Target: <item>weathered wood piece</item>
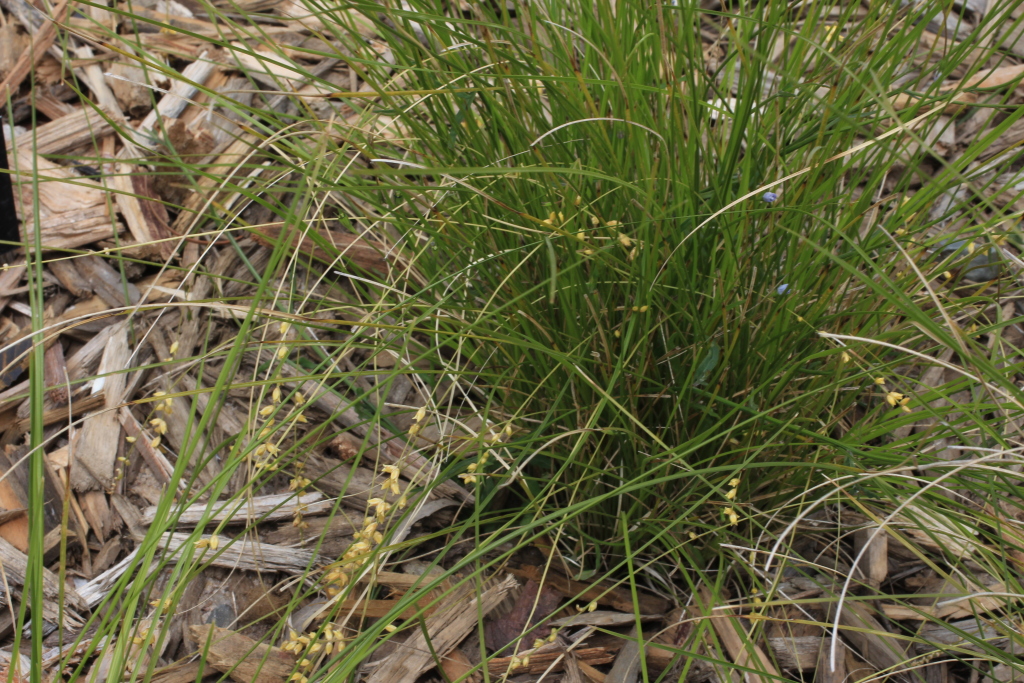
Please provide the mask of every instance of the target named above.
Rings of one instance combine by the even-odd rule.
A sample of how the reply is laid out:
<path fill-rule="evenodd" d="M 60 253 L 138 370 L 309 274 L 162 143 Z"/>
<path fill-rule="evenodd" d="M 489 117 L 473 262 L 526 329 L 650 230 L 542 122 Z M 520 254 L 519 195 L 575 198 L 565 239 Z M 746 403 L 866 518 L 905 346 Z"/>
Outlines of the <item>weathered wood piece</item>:
<path fill-rule="evenodd" d="M 432 615 L 428 617 L 422 630 L 417 630 L 403 643 L 397 644 L 395 652 L 386 658 L 367 678 L 367 683 L 412 683 L 421 674 L 434 665 L 434 656 L 445 656 L 464 639 L 477 624 L 479 618 L 486 615 L 500 603 L 517 583 L 512 576 L 508 576 L 500 583 L 492 580 L 481 596 L 474 596 L 475 587 L 471 584 L 461 587 Z"/>
<path fill-rule="evenodd" d="M 65 15 L 68 4 L 68 0 L 61 0 L 54 9 L 53 19 L 47 22 L 39 32 L 32 39 L 30 48 L 26 50 L 0 84 L 0 100 L 5 102 L 16 94 L 22 82 L 26 78 L 40 58 L 46 53 L 53 44 L 56 37 L 57 25 L 65 20 Z"/>
<path fill-rule="evenodd" d="M 709 589 L 705 586 L 701 586 L 698 592 L 703 611 L 711 621 L 713 628 L 726 649 L 730 657 L 737 666 L 753 670 L 760 673 L 743 672 L 744 678 L 752 683 L 766 683 L 779 679 L 780 675 L 769 658 L 759 645 L 752 641 L 742 625 L 741 621 L 734 616 L 731 609 L 715 606 Z"/>
<path fill-rule="evenodd" d="M 17 152 L 10 161 L 12 168 L 18 214 L 21 221 L 22 239 L 27 241 L 30 251 L 34 242 L 33 185 L 38 186 L 40 215 L 40 236 L 43 249 L 74 249 L 100 240 L 112 238 L 120 229 L 111 220 L 106 201 L 106 193 L 98 183 L 40 157 L 33 159 L 28 142 L 20 137 L 15 139 Z"/>
<path fill-rule="evenodd" d="M 332 499 L 327 499 L 319 492 L 301 494 L 291 493 L 266 495 L 232 501 L 194 504 L 182 511 L 176 522 L 176 526 L 195 527 L 212 507 L 213 513 L 207 523 L 246 524 L 290 519 L 294 516 L 296 509 L 300 509 L 303 516 L 322 514 L 330 511 L 336 502 Z M 143 523 L 147 525 L 152 524 L 157 508 L 153 506 L 144 510 L 142 514 Z"/>
<path fill-rule="evenodd" d="M 104 408 L 88 417 L 74 438 L 72 448 L 75 458 L 70 471 L 72 486 L 78 491 L 87 491 L 108 488 L 112 483 L 116 460 L 116 448 L 111 448 L 111 444 L 116 442 L 120 433 L 117 410 L 123 401 L 126 381 L 124 370 L 128 364 L 130 353 L 128 341 L 128 322 L 117 323 L 117 328 L 111 333 L 109 342 L 103 353 L 99 368 L 100 377 L 93 384 L 94 395 L 103 392 Z"/>
<path fill-rule="evenodd" d="M 283 548 L 260 542 L 247 537 L 235 539 L 218 536 L 217 550 L 203 549 L 197 552 L 205 552 L 205 557 L 215 566 L 236 569 L 264 572 L 280 571 L 291 574 L 303 574 L 313 565 L 314 555 L 308 551 L 290 548 Z M 158 544 L 172 552 L 179 550 L 185 543 L 191 542 L 189 534 L 181 533 L 169 533 L 160 537 Z M 203 539 L 209 540 L 212 536 L 204 535 Z"/>
<path fill-rule="evenodd" d="M 210 625 L 193 625 L 189 629 L 192 638 L 199 643 L 199 650 L 205 653 L 207 663 L 217 670 L 239 683 L 282 683 L 286 681 L 295 668 L 296 660 L 294 656 L 278 648 L 259 643 L 251 638 L 229 630 Z"/>
<path fill-rule="evenodd" d="M 560 652 L 546 652 L 531 655 L 528 663 L 523 663 L 522 657 L 499 657 L 490 659 L 487 664 L 489 673 L 493 675 L 501 675 L 507 672 L 513 675 L 529 673 L 534 674 L 540 674 L 547 670 L 550 665 L 561 657 L 562 661 L 555 664 L 551 671 L 562 671 L 565 659 Z M 585 664 L 589 667 L 598 666 L 610 663 L 616 658 L 615 652 L 599 647 L 593 648 L 577 648 L 572 651 L 580 665 Z M 581 666 L 584 671 L 588 670 Z"/>
<path fill-rule="evenodd" d="M 117 164 L 116 171 L 111 180 L 114 188 L 117 192 L 115 199 L 131 234 L 139 244 L 149 246 L 148 251 L 166 260 L 170 258 L 177 246 L 175 242 L 169 239 L 173 236 L 168 213 L 164 204 L 159 201 L 148 177 L 140 172 L 136 166 L 123 162 Z"/>
<path fill-rule="evenodd" d="M 72 113 L 50 122 L 39 125 L 32 133 L 37 153 L 43 155 L 60 155 L 81 147 L 113 133 L 113 129 L 108 119 L 89 106 L 81 106 Z"/>

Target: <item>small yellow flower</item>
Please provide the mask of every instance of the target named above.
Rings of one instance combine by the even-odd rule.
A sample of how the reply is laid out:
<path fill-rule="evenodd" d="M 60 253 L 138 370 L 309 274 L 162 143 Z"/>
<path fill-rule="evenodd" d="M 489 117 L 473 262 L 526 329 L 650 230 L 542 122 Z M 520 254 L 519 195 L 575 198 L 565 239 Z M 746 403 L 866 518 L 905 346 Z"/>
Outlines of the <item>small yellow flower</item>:
<path fill-rule="evenodd" d="M 276 404 L 281 402 L 282 398 L 282 391 L 279 386 L 275 386 L 272 392 L 272 402 Z"/>
<path fill-rule="evenodd" d="M 423 421 L 426 416 L 426 407 L 420 407 L 417 411 L 414 416 L 414 421 L 418 423 Z"/>
<path fill-rule="evenodd" d="M 281 322 L 279 325 L 279 333 L 283 336 L 287 333 L 291 326 L 291 323 L 287 322 Z"/>
<path fill-rule="evenodd" d="M 153 428 L 154 432 L 160 435 L 166 434 L 168 429 L 166 421 L 161 418 L 153 418 L 149 423 Z"/>
<path fill-rule="evenodd" d="M 160 448 L 159 447 L 161 443 L 161 437 L 159 436 L 155 436 L 150 442 L 150 447 L 154 449 Z"/>
<path fill-rule="evenodd" d="M 846 363 L 850 362 L 851 358 L 848 352 L 844 351 L 841 354 L 841 362 Z"/>
<path fill-rule="evenodd" d="M 396 631 L 397 627 L 393 624 L 389 624 L 384 627 L 384 630 L 388 632 L 388 633 L 392 633 Z"/>
<path fill-rule="evenodd" d="M 883 386 L 887 383 L 886 382 L 885 378 L 881 377 L 877 377 L 873 382 L 877 385 Z"/>
<path fill-rule="evenodd" d="M 125 440 L 129 443 L 132 444 L 136 442 L 136 437 L 132 436 L 126 436 Z"/>
<path fill-rule="evenodd" d="M 400 475 L 400 469 L 396 466 L 391 464 L 382 466 L 382 473 L 386 475 L 393 480 L 397 480 Z"/>
<path fill-rule="evenodd" d="M 591 224 L 596 227 L 600 224 L 600 221 L 598 217 L 594 216 L 592 216 L 590 220 Z"/>
<path fill-rule="evenodd" d="M 738 525 L 739 517 L 738 515 L 732 507 L 728 507 L 723 510 L 723 514 L 729 518 L 730 523 L 734 526 Z"/>
<path fill-rule="evenodd" d="M 276 355 L 279 361 L 285 359 L 288 355 L 288 347 L 283 344 L 278 348 Z"/>
<path fill-rule="evenodd" d="M 381 498 L 372 498 L 367 501 L 368 507 L 374 508 L 376 517 L 382 521 L 384 517 L 390 509 L 391 505 Z"/>
<path fill-rule="evenodd" d="M 263 408 L 259 411 L 259 415 L 263 417 L 267 417 L 273 413 L 275 409 L 273 405 L 268 405 Z"/>
<path fill-rule="evenodd" d="M 640 313 L 644 313 L 648 311 L 649 310 L 649 306 L 645 305 L 643 306 L 641 306 L 639 310 Z"/>
<path fill-rule="evenodd" d="M 904 395 L 898 392 L 894 391 L 889 391 L 884 399 L 893 407 L 895 407 L 904 400 Z"/>
<path fill-rule="evenodd" d="M 730 489 L 725 495 L 726 498 L 731 501 L 731 500 L 735 500 L 735 499 L 737 495 L 737 489 L 733 488 L 735 489 Z"/>
<path fill-rule="evenodd" d="M 740 478 L 736 477 L 738 478 L 734 478 L 729 481 L 729 486 L 734 487 L 738 487 L 741 481 Z"/>
<path fill-rule="evenodd" d="M 623 247 L 628 248 L 632 247 L 632 241 L 629 236 L 625 235 L 626 234 L 619 233 L 617 237 L 618 241 Z"/>
<path fill-rule="evenodd" d="M 306 400 L 304 396 L 301 392 L 295 392 L 293 395 L 293 402 L 297 405 L 303 405 Z"/>

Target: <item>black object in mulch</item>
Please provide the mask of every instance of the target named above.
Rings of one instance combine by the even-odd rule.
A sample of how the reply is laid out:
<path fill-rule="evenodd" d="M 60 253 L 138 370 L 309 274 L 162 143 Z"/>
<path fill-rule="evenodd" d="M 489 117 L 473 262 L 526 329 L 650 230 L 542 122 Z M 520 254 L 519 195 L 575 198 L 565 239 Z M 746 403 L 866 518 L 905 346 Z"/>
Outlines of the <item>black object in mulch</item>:
<path fill-rule="evenodd" d="M 13 189 L 8 161 L 5 137 L 6 133 L 6 127 L 2 118 L 0 118 L 0 255 L 6 254 L 19 246 L 21 239 L 15 207 Z"/>

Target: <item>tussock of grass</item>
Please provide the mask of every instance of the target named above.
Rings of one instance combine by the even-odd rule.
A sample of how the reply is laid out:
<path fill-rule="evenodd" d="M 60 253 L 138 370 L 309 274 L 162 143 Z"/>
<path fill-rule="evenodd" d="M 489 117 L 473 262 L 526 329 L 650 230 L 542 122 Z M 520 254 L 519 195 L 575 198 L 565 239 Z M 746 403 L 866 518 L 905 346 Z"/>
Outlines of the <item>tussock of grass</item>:
<path fill-rule="evenodd" d="M 1020 320 L 1006 304 L 1018 286 L 1006 265 L 1000 281 L 983 288 L 960 274 L 976 254 L 956 238 L 996 249 L 1017 236 L 1011 206 L 947 196 L 980 172 L 974 160 L 1024 113 L 1006 99 L 988 104 L 1004 118 L 957 155 L 935 154 L 931 140 L 949 124 L 942 107 L 964 93 L 941 88 L 948 79 L 968 79 L 1000 64 L 1000 52 L 982 46 L 1006 11 L 990 12 L 971 37 L 927 58 L 918 51 L 934 6 L 744 3 L 709 10 L 680 4 L 552 2 L 480 4 L 461 14 L 422 0 L 394 9 L 367 2 L 328 8 L 303 0 L 368 91 L 295 101 L 281 113 L 216 100 L 247 122 L 255 155 L 233 174 L 164 159 L 193 178 L 215 173 L 235 207 L 199 213 L 193 230 L 233 236 L 242 204 L 260 205 L 283 219 L 285 236 L 267 261 L 229 276 L 200 261 L 228 299 L 248 308 L 227 347 L 219 339 L 198 357 L 217 379 L 210 402 L 227 401 L 238 369 L 257 345 L 277 343 L 270 317 L 301 321 L 295 342 L 309 346 L 297 372 L 321 385 L 355 393 L 362 418 L 399 435 L 475 418 L 474 426 L 430 449 L 439 480 L 465 481 L 477 503 L 445 531 L 445 545 L 430 558 L 450 575 L 487 576 L 517 547 L 548 544 L 581 580 L 611 578 L 681 600 L 705 584 L 721 602 L 727 592 L 789 603 L 777 590 L 785 568 L 803 573 L 808 516 L 824 525 L 825 564 L 850 563 L 832 544 L 859 523 L 880 522 L 940 575 L 983 569 L 1015 596 L 1020 590 L 1001 526 L 1020 516 L 1018 355 L 1006 333 Z M 365 276 L 346 277 L 284 247 L 289 234 L 327 226 L 380 239 L 404 264 L 386 284 Z M 387 389 L 414 362 L 432 400 L 412 422 L 371 406 L 361 376 Z M 387 619 L 364 629 L 330 665 L 331 680 L 347 680 L 378 644 Z M 204 485 L 214 500 L 260 441 L 246 438 L 228 445 L 221 474 Z M 149 584 L 137 579 L 118 610 L 99 619 L 100 634 L 128 625 Z M 337 357 L 387 348 L 401 360 L 393 369 L 338 366 Z M 188 552 L 172 561 L 165 594 L 177 595 L 201 563 Z M 278 377 L 264 355 L 249 387 L 254 414 Z M 139 556 L 155 563 L 157 535 L 175 524 L 169 497 Z M 391 545 L 385 536 L 362 566 L 415 553 L 414 543 Z M 292 442 L 280 465 L 300 462 L 323 434 Z M 311 323 L 312 316 L 360 323 L 344 336 Z M 176 478 L 184 477 L 187 458 L 208 448 L 197 441 L 181 451 Z M 196 435 L 217 421 L 213 410 L 196 416 Z M 1012 657 L 973 637 L 992 662 Z M 354 27 L 368 26 L 382 39 L 370 45 Z M 207 5 L 210 20 L 223 21 L 225 9 Z M 925 383 L 940 358 L 950 369 Z M 707 637 L 702 624 L 686 647 Z M 709 644 L 704 656 L 728 659 Z"/>

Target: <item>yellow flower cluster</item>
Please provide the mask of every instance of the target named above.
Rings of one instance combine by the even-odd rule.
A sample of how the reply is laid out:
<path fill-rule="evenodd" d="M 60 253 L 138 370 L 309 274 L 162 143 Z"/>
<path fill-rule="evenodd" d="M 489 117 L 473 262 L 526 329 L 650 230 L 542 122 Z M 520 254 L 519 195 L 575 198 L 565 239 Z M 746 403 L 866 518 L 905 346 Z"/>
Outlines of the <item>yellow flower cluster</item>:
<path fill-rule="evenodd" d="M 903 394 L 893 390 L 889 390 L 886 394 L 885 399 L 888 404 L 893 407 L 900 407 L 902 411 L 908 413 L 912 412 L 909 406 L 911 399 Z M 876 385 L 883 386 L 887 383 L 884 377 L 877 377 L 874 381 Z"/>
<path fill-rule="evenodd" d="M 728 500 L 732 501 L 736 499 L 739 484 L 741 480 L 738 478 L 734 478 L 729 482 L 729 486 L 732 487 L 725 495 Z"/>
<path fill-rule="evenodd" d="M 467 468 L 467 472 L 459 475 L 464 484 L 468 485 L 476 482 L 482 475 L 481 471 L 489 458 L 489 451 L 485 451 L 481 456 L 478 462 L 470 463 Z"/>
<path fill-rule="evenodd" d="M 359 570 L 375 546 L 380 545 L 384 539 L 380 529 L 390 511 L 394 508 L 401 510 L 407 506 L 407 499 L 403 496 L 393 505 L 381 497 L 370 498 L 367 502 L 367 512 L 361 529 L 353 534 L 353 542 L 336 564 L 327 568 L 322 578 L 325 593 L 331 597 L 338 595 L 351 580 L 351 576 Z M 397 493 L 397 481 L 401 470 L 395 465 L 385 465 L 382 469 L 388 480 L 380 488 Z"/>
<path fill-rule="evenodd" d="M 162 412 L 169 416 L 172 412 L 173 398 L 166 395 L 166 392 L 162 391 L 157 391 L 153 393 L 155 398 L 161 398 L 163 399 L 154 406 L 154 412 Z"/>
<path fill-rule="evenodd" d="M 321 659 L 343 650 L 346 645 L 342 630 L 336 624 L 326 623 L 321 634 L 304 635 L 290 629 L 288 640 L 280 647 L 284 651 L 294 654 L 299 658 L 298 667 L 299 671 L 293 673 L 289 680 L 298 683 L 308 683 L 308 676 Z"/>
<path fill-rule="evenodd" d="M 214 551 L 219 547 L 219 537 L 213 534 L 210 538 L 202 539 L 195 542 L 195 549 L 201 549 L 208 548 Z"/>
<path fill-rule="evenodd" d="M 400 474 L 400 469 L 394 465 L 386 465 L 381 469 L 387 478 L 381 486 L 382 490 L 391 492 L 393 495 L 400 496 L 401 492 L 398 482 Z"/>
<path fill-rule="evenodd" d="M 409 437 L 412 438 L 416 437 L 422 428 L 422 424 L 426 416 L 426 407 L 420 407 L 414 416 L 414 422 L 410 427 L 408 433 Z"/>

